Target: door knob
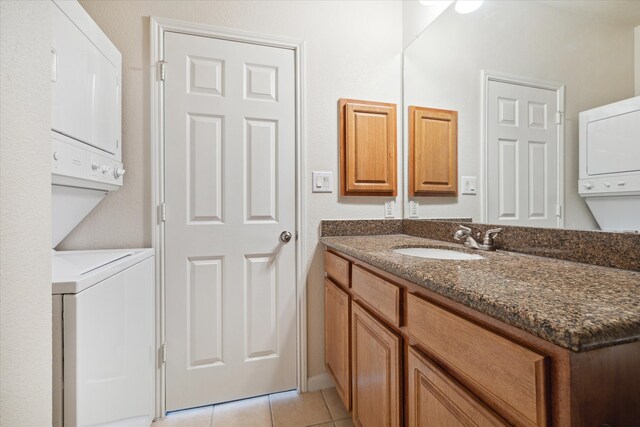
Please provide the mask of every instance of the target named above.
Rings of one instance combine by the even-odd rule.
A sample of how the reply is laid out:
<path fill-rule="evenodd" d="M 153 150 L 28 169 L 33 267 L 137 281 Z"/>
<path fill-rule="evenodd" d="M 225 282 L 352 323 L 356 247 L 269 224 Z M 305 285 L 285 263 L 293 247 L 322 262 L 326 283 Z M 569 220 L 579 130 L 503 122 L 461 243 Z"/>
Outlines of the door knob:
<path fill-rule="evenodd" d="M 280 239 L 282 242 L 287 243 L 291 240 L 292 236 L 292 234 L 291 233 L 287 231 L 283 231 L 280 235 Z"/>

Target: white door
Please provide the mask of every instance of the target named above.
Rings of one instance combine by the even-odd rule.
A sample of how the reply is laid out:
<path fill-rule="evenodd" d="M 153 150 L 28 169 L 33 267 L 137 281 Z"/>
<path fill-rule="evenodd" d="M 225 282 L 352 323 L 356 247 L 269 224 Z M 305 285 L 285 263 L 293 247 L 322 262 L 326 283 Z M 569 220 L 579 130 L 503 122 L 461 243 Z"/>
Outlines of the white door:
<path fill-rule="evenodd" d="M 165 191 L 166 213 L 165 236 L 166 310 L 166 406 L 168 411 L 259 395 L 296 388 L 295 193 L 295 101 L 294 52 L 290 50 L 167 32 L 165 36 Z M 286 230 L 294 236 L 289 243 L 281 241 L 280 236 Z"/>
<path fill-rule="evenodd" d="M 486 116 L 487 142 L 487 223 L 539 227 L 559 227 L 560 211 L 559 188 L 562 183 L 559 175 L 558 130 L 556 120 L 558 106 L 557 91 L 489 80 L 487 94 Z"/>

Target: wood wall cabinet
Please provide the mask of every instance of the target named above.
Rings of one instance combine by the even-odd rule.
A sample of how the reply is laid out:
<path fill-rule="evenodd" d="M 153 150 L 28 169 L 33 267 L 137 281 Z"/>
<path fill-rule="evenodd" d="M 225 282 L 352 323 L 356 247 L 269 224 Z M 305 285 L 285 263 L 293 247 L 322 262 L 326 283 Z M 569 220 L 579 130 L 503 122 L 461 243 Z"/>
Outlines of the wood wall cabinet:
<path fill-rule="evenodd" d="M 328 371 L 333 378 L 338 392 L 347 410 L 351 410 L 351 387 L 350 364 L 350 296 L 330 280 L 325 278 L 325 362 Z"/>
<path fill-rule="evenodd" d="M 394 104 L 346 99 L 339 99 L 340 145 L 340 196 L 397 196 L 397 148 L 396 105 Z"/>
<path fill-rule="evenodd" d="M 455 111 L 409 106 L 409 162 L 408 166 L 409 196 L 457 196 L 457 112 Z"/>
<path fill-rule="evenodd" d="M 401 427 L 401 402 L 400 398 L 401 380 L 401 338 L 382 323 L 371 315 L 357 303 L 352 304 L 352 331 L 353 421 L 356 426 L 367 427 Z"/>

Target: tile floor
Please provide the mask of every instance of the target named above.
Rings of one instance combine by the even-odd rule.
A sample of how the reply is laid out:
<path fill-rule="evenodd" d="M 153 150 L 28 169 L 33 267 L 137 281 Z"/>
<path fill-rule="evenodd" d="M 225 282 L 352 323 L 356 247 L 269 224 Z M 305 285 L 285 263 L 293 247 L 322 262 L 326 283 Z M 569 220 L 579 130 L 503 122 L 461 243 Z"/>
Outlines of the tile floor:
<path fill-rule="evenodd" d="M 310 426 L 319 427 L 353 427 L 350 417 L 334 387 L 325 390 L 299 394 L 295 391 L 280 393 L 216 405 L 171 413 L 165 418 L 152 423 L 152 427 L 306 427 Z"/>

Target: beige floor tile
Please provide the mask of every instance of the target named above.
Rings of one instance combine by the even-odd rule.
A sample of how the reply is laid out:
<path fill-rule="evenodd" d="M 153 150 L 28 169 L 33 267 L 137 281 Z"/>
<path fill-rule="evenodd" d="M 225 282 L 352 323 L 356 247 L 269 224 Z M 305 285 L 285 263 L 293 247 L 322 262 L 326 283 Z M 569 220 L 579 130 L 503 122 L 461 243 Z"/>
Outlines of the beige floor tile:
<path fill-rule="evenodd" d="M 347 418 L 345 419 L 334 421 L 335 426 L 338 427 L 353 427 L 354 425 L 351 418 Z"/>
<path fill-rule="evenodd" d="M 326 423 L 318 424 L 308 427 L 335 427 L 334 423 L 332 422 L 328 422 Z"/>
<path fill-rule="evenodd" d="M 319 391 L 299 394 L 295 391 L 288 392 L 270 395 L 272 415 L 275 427 L 304 427 L 324 423 L 331 422 L 331 416 L 328 410 L 321 392 Z"/>
<path fill-rule="evenodd" d="M 210 406 L 176 412 L 168 414 L 165 418 L 152 423 L 152 427 L 209 427 L 211 422 L 213 409 L 214 408 Z"/>
<path fill-rule="evenodd" d="M 260 397 L 236 401 L 223 404 L 215 405 L 213 411 L 212 427 L 271 427 L 272 423 L 270 406 L 268 395 Z"/>
<path fill-rule="evenodd" d="M 322 390 L 322 393 L 328 408 L 333 420 L 337 420 L 346 418 L 351 417 L 349 413 L 346 409 L 335 387 L 331 388 Z"/>

